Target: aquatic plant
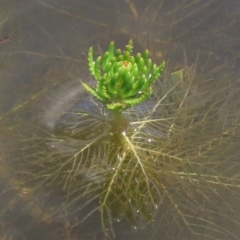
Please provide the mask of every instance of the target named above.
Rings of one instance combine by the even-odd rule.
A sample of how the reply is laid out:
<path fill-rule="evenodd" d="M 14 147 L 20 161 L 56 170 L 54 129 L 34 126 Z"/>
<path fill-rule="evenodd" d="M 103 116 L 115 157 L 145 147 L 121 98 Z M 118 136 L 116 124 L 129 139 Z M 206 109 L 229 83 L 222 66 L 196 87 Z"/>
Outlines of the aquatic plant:
<path fill-rule="evenodd" d="M 116 52 L 114 42 L 110 43 L 107 52 L 97 58 L 95 62 L 93 59 L 93 49 L 91 46 L 88 53 L 88 61 L 89 69 L 93 77 L 96 79 L 97 83 L 96 87 L 91 87 L 82 81 L 83 87 L 92 95 L 98 99 L 109 110 L 113 111 L 115 116 L 115 125 L 124 125 L 124 121 L 122 121 L 122 111 L 141 103 L 148 99 L 152 93 L 152 85 L 161 75 L 165 66 L 164 60 L 159 67 L 155 63 L 154 65 L 149 57 L 149 53 L 147 49 L 143 54 L 138 53 L 136 56 L 131 55 L 133 48 L 133 43 L 131 39 L 123 52 L 120 48 Z M 117 129 L 123 130 L 124 128 L 118 126 Z"/>
<path fill-rule="evenodd" d="M 89 113 L 88 117 L 96 119 L 86 133 L 92 137 L 88 139 L 88 145 L 82 145 L 77 154 L 79 161 L 78 169 L 72 169 L 67 177 L 69 196 L 75 192 L 74 187 L 69 181 L 75 175 L 87 170 L 91 177 L 84 180 L 81 185 L 84 190 L 82 197 L 87 197 L 86 205 L 98 199 L 100 203 L 80 223 L 84 221 L 94 213 L 100 211 L 102 226 L 106 235 L 110 234 L 114 235 L 114 228 L 115 222 L 121 222 L 126 220 L 136 229 L 150 223 L 154 224 L 155 219 L 162 219 L 162 216 L 157 216 L 158 210 L 162 215 L 167 210 L 166 222 L 160 220 L 164 227 L 168 227 L 167 223 L 173 221 L 180 227 L 184 224 L 192 233 L 197 235 L 200 229 L 205 229 L 204 225 L 205 221 L 213 221 L 219 211 L 221 216 L 226 217 L 226 211 L 219 209 L 217 203 L 223 199 L 227 203 L 227 197 L 223 197 L 222 192 L 234 194 L 237 187 L 238 178 L 232 177 L 235 173 L 231 170 L 224 172 L 229 161 L 236 165 L 235 159 L 220 162 L 220 158 L 227 158 L 228 153 L 235 149 L 237 143 L 226 144 L 226 140 L 231 142 L 234 135 L 238 134 L 238 126 L 229 122 L 222 124 L 226 109 L 219 110 L 220 100 L 229 86 L 223 82 L 211 83 L 215 93 L 209 94 L 209 83 L 204 82 L 200 83 L 195 83 L 195 77 L 182 69 L 172 73 L 168 73 L 160 80 L 156 82 L 156 92 L 148 101 L 144 101 L 138 105 L 125 109 L 124 99 L 115 105 L 110 103 L 110 112 L 123 114 L 128 123 L 127 127 L 121 127 L 115 132 L 117 123 L 121 125 L 124 121 L 111 121 L 111 115 L 105 115 L 104 109 L 100 110 L 102 118 L 96 118 Z M 98 105 L 97 89 L 84 87 L 94 96 L 94 105 L 102 109 L 109 103 L 102 101 L 103 105 Z M 218 231 L 223 235 L 231 235 L 225 229 L 221 230 L 215 225 L 209 229 L 208 237 Z M 78 117 L 73 122 L 85 120 L 86 112 L 78 111 Z M 86 131 L 86 124 L 77 130 L 82 134 Z M 199 214 L 188 214 L 198 207 Z M 203 202 L 208 202 L 208 209 L 203 208 Z M 218 187 L 221 194 L 214 193 Z M 77 198 L 71 202 L 77 203 Z M 192 223 L 193 219 L 197 223 Z"/>

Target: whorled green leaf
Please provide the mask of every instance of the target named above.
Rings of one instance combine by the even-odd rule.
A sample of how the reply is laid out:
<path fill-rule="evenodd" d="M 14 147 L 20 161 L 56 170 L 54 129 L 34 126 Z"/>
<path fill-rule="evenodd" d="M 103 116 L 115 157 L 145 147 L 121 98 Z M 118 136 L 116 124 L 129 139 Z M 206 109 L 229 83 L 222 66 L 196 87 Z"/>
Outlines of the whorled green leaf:
<path fill-rule="evenodd" d="M 148 59 L 149 55 L 149 51 L 147 50 L 146 49 L 142 55 L 142 58 L 146 61 Z"/>
<path fill-rule="evenodd" d="M 123 60 L 125 61 L 129 61 L 130 56 L 130 52 L 126 51 L 125 52 L 123 56 Z"/>
<path fill-rule="evenodd" d="M 123 85 L 121 89 L 120 90 L 121 95 L 124 97 L 124 93 L 126 92 L 130 92 L 131 89 L 134 83 L 135 79 L 134 75 L 133 77 L 129 72 L 126 78 L 127 79 L 124 79 Z"/>
<path fill-rule="evenodd" d="M 105 52 L 102 58 L 102 67 L 103 73 L 106 69 L 106 67 L 109 61 L 108 62 L 109 56 L 109 52 Z"/>
<path fill-rule="evenodd" d="M 142 88 L 145 82 L 145 78 L 146 79 L 145 75 L 143 75 L 139 77 L 138 81 L 135 81 L 130 90 L 126 92 L 123 92 L 124 96 L 128 98 L 128 97 L 132 97 L 139 93 L 139 92 Z"/>
<path fill-rule="evenodd" d="M 111 98 L 107 89 L 107 86 L 104 81 L 99 81 L 97 85 L 96 91 L 99 96 L 103 99 L 104 99 L 104 102 L 102 103 L 104 103 L 108 102 Z"/>
<path fill-rule="evenodd" d="M 104 102 L 106 101 L 105 98 L 98 94 L 95 89 L 89 86 L 83 82 L 81 80 L 81 83 L 88 93 L 89 93 L 98 99 L 99 101 Z"/>
<path fill-rule="evenodd" d="M 143 67 L 145 63 L 144 64 L 144 59 L 142 58 L 140 54 L 139 55 L 137 63 L 139 71 L 140 72 L 141 72 Z"/>
<path fill-rule="evenodd" d="M 145 65 L 142 70 L 143 73 L 146 77 L 148 74 L 148 69 Z"/>
<path fill-rule="evenodd" d="M 144 85 L 143 88 L 147 88 L 156 81 L 157 78 L 160 77 L 165 67 L 165 60 L 164 63 L 163 61 L 159 67 L 156 66 L 156 64 L 153 64 L 152 74 L 149 79 L 148 78 Z"/>
<path fill-rule="evenodd" d="M 148 89 L 144 92 L 139 95 L 139 97 L 135 98 L 130 98 L 125 100 L 125 103 L 130 106 L 132 107 L 133 106 L 139 104 L 143 102 L 147 99 L 149 98 L 149 97 L 152 93 L 152 89 L 150 88 Z"/>
<path fill-rule="evenodd" d="M 98 80 L 102 79 L 101 78 L 101 74 L 100 67 L 101 57 L 99 56 L 96 61 L 95 63 L 94 70 L 95 78 Z"/>
<path fill-rule="evenodd" d="M 108 61 L 109 61 L 113 58 L 114 54 L 114 48 L 115 50 L 114 43 L 113 41 L 112 41 L 109 46 L 108 51 L 109 52 Z"/>
<path fill-rule="evenodd" d="M 119 49 L 115 52 L 114 57 L 115 57 L 118 62 L 120 58 L 120 57 L 122 54 L 122 53 L 121 49 Z"/>
<path fill-rule="evenodd" d="M 126 47 L 126 51 L 128 51 L 131 55 L 133 47 L 133 42 L 134 41 L 130 40 L 127 45 Z"/>
<path fill-rule="evenodd" d="M 132 75 L 135 75 L 133 76 L 138 77 L 139 71 L 136 63 L 134 63 L 132 67 Z"/>
<path fill-rule="evenodd" d="M 96 79 L 97 80 L 98 80 L 96 75 L 95 74 L 95 68 L 94 70 L 95 66 L 95 62 L 93 60 L 93 49 L 91 46 L 88 52 L 88 63 L 90 72 Z"/>
<path fill-rule="evenodd" d="M 108 89 L 111 94 L 111 95 L 115 95 L 117 94 L 117 90 L 115 86 L 116 80 L 118 79 L 119 73 L 115 73 L 111 78 L 107 86 L 108 86 Z"/>
<path fill-rule="evenodd" d="M 149 58 L 146 64 L 147 68 L 149 72 L 148 73 L 151 71 L 152 65 L 152 60 L 150 59 Z"/>

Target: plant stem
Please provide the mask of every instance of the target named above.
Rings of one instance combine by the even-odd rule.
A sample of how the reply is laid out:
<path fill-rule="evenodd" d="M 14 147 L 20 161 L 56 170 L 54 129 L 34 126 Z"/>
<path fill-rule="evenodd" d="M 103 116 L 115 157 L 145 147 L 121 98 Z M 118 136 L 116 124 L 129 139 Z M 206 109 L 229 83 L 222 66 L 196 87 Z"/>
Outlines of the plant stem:
<path fill-rule="evenodd" d="M 115 121 L 118 126 L 122 125 L 123 117 L 122 111 L 115 111 L 114 114 Z"/>
<path fill-rule="evenodd" d="M 126 145 L 125 138 L 124 140 L 123 133 L 126 131 L 129 124 L 129 123 L 123 116 L 123 115 L 122 111 L 113 111 L 113 119 L 110 124 L 110 132 L 112 133 L 115 140 L 117 144 L 120 144 L 121 148 L 124 149 L 125 149 Z"/>
<path fill-rule="evenodd" d="M 126 150 L 128 145 L 123 135 L 127 129 L 128 125 L 128 121 L 123 117 L 123 115 L 122 111 L 114 111 L 114 118 L 112 122 L 111 130 L 118 145 L 119 144 L 121 146 L 122 150 Z"/>
<path fill-rule="evenodd" d="M 128 126 L 128 122 L 123 116 L 122 111 L 115 111 L 113 112 L 114 114 L 114 118 L 112 122 L 111 123 L 111 129 L 112 133 L 119 135 L 117 134 L 120 134 L 121 136 L 122 132 L 126 131 L 126 130 Z"/>

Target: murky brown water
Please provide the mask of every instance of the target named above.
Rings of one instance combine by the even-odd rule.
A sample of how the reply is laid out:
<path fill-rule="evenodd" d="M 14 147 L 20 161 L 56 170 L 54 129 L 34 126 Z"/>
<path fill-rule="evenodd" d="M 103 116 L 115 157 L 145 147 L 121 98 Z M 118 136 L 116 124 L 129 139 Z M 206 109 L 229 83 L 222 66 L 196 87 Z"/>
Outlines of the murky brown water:
<path fill-rule="evenodd" d="M 181 1 L 153 0 L 149 1 L 129 0 L 112 1 L 108 0 L 52 0 L 48 1 L 40 0 L 0 0 L 0 153 L 1 192 L 0 203 L 1 214 L 0 223 L 0 239 L 98 239 L 116 238 L 120 240 L 131 239 L 240 239 L 239 203 L 240 195 L 239 156 L 240 90 L 239 75 L 240 37 L 238 28 L 240 20 L 240 4 L 238 0 Z M 108 119 L 111 118 L 103 107 L 99 105 L 92 99 L 88 99 L 80 84 L 79 79 L 86 82 L 94 81 L 88 71 L 86 55 L 90 46 L 94 46 L 95 57 L 105 51 L 110 41 L 114 40 L 117 47 L 123 48 L 131 37 L 133 39 L 135 52 L 148 48 L 153 59 L 159 64 L 164 58 L 167 63 L 166 75 L 156 83 L 153 100 L 126 114 L 132 123 L 132 134 L 129 138 L 144 166 L 148 166 L 150 179 L 149 192 L 158 192 L 153 204 L 145 200 L 154 213 L 154 221 L 146 226 L 146 218 L 130 224 L 122 217 L 123 212 L 115 202 L 117 211 L 109 218 L 114 232 L 102 228 L 99 204 L 103 206 L 103 199 L 98 191 L 106 179 L 111 176 L 113 163 L 105 160 L 106 155 L 115 156 L 109 147 Z M 120 183 L 116 180 L 116 188 L 112 188 L 121 198 L 128 189 L 145 189 L 145 185 L 133 185 L 133 181 L 142 182 L 135 171 L 133 156 L 121 172 Z M 170 73 L 184 68 L 185 78 L 174 88 L 175 81 L 168 81 Z M 86 112 L 94 118 L 90 121 L 80 114 L 71 116 L 76 111 Z M 136 200 L 132 205 L 133 216 L 139 216 L 137 206 L 141 207 Z M 93 139 L 101 139 L 100 143 L 92 144 Z M 122 210 L 128 204 L 122 201 Z M 127 218 L 131 220 L 131 214 L 126 213 Z M 126 180 L 126 185 L 119 187 Z"/>

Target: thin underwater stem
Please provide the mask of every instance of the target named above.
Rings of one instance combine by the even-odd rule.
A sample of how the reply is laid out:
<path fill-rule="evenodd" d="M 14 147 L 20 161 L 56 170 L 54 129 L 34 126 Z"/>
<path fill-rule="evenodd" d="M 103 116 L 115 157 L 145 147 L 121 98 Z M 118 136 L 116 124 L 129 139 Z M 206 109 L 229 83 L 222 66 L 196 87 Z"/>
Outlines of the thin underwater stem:
<path fill-rule="evenodd" d="M 120 148 L 125 149 L 126 147 L 126 142 L 123 136 L 123 135 L 127 130 L 129 123 L 124 117 L 122 111 L 112 111 L 113 113 L 113 119 L 110 123 L 110 131 L 113 135 L 114 141 Z"/>
<path fill-rule="evenodd" d="M 129 124 L 129 123 L 123 116 L 123 115 L 122 111 L 113 111 L 114 117 L 113 115 L 113 120 L 111 122 L 111 132 L 114 134 L 121 135 L 123 134 L 121 133 L 126 131 Z"/>

